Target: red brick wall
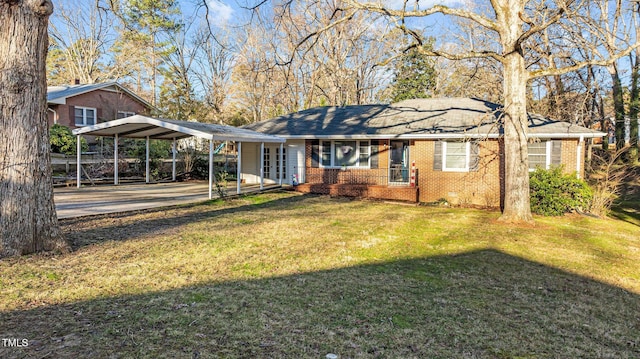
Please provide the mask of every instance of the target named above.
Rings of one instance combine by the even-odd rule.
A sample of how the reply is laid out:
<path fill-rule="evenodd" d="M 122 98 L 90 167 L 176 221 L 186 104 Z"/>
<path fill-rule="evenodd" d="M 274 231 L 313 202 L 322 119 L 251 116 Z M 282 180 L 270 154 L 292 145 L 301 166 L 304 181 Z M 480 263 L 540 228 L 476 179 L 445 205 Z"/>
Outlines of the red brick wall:
<path fill-rule="evenodd" d="M 437 171 L 433 169 L 435 141 L 429 140 L 420 140 L 415 142 L 411 149 L 411 159 L 416 161 L 416 166 L 419 170 L 418 183 L 420 190 L 420 202 L 433 202 L 444 198 L 452 204 L 469 204 L 494 207 L 500 205 L 500 162 L 498 154 L 498 141 L 492 140 L 481 142 L 479 150 L 480 162 L 478 171 L 466 172 L 453 172 Z"/>
<path fill-rule="evenodd" d="M 296 190 L 305 193 L 310 193 L 327 194 L 333 196 L 342 196 L 368 198 L 383 199 L 403 201 L 413 202 L 417 202 L 418 198 L 418 188 L 414 187 L 402 186 L 403 187 L 351 184 L 332 184 L 334 185 L 305 183 L 296 186 Z"/>
<path fill-rule="evenodd" d="M 298 187 L 300 191 L 336 195 L 392 199 L 414 201 L 425 202 L 432 202 L 444 199 L 453 204 L 499 207 L 504 197 L 504 158 L 498 154 L 505 152 L 501 140 L 487 140 L 479 143 L 479 151 L 480 163 L 477 171 L 465 172 L 449 172 L 433 169 L 435 140 L 416 140 L 410 142 L 410 161 L 415 161 L 418 172 L 417 188 L 406 186 L 388 186 L 378 182 L 367 185 L 346 184 L 349 178 L 361 179 L 367 176 L 387 178 L 388 156 L 384 142 L 380 142 L 379 169 L 348 169 L 344 172 L 335 169 L 311 168 L 311 140 L 306 143 L 306 165 L 307 183 Z M 576 155 L 578 140 L 566 139 L 562 145 L 562 162 L 566 173 L 576 173 Z M 585 150 L 583 143 L 580 175 L 584 176 L 584 156 Z"/>
<path fill-rule="evenodd" d="M 83 94 L 68 98 L 65 105 L 57 105 L 49 104 L 50 108 L 57 112 L 58 119 L 57 123 L 72 128 L 76 128 L 75 121 L 72 111 L 72 107 L 78 106 L 83 107 L 97 108 L 97 122 L 99 123 L 116 119 L 117 111 L 122 111 L 133 112 L 137 114 L 148 114 L 149 110 L 143 105 L 126 94 L 105 90 L 96 90 Z M 49 126 L 54 125 L 54 113 L 48 111 Z"/>

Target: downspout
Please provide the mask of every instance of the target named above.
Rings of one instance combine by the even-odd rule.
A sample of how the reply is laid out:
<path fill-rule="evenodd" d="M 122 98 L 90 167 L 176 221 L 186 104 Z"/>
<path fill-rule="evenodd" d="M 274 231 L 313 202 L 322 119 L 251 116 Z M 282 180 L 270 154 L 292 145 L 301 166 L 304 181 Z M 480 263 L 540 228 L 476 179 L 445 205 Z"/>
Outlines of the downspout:
<path fill-rule="evenodd" d="M 53 112 L 54 116 L 54 124 L 58 124 L 58 116 L 57 112 L 53 109 L 49 107 L 46 109 L 48 110 L 52 112 Z"/>

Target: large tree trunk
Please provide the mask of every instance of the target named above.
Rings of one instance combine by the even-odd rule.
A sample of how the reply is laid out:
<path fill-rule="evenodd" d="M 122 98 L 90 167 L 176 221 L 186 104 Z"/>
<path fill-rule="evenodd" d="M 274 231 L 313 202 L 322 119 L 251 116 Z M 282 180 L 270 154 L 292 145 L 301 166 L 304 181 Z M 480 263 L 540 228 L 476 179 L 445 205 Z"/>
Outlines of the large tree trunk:
<path fill-rule="evenodd" d="M 528 75 L 525 65 L 523 51 L 517 43 L 522 31 L 522 21 L 518 15 L 524 10 L 524 1 L 502 0 L 502 6 L 496 9 L 497 17 L 501 27 L 501 40 L 503 48 L 504 58 L 503 64 L 504 68 L 504 111 L 503 115 L 505 168 L 504 179 L 505 188 L 503 213 L 499 220 L 507 222 L 532 222 L 533 218 L 531 214 L 530 204 L 527 137 L 528 129 L 528 119 L 526 105 L 526 87 L 528 80 Z"/>
<path fill-rule="evenodd" d="M 614 63 L 606 67 L 612 79 L 613 87 L 613 96 L 615 116 L 615 125 L 616 147 L 621 148 L 625 146 L 625 127 L 624 123 L 625 117 L 625 112 L 623 92 L 621 81 L 617 67 L 618 66 Z"/>
<path fill-rule="evenodd" d="M 638 124 L 640 111 L 640 49 L 637 49 L 634 56 L 630 58 L 632 66 L 632 74 L 630 96 L 629 116 L 630 118 L 630 144 L 632 147 L 630 155 L 632 161 L 636 162 L 639 156 L 638 151 L 640 144 Z M 640 38 L 640 34 L 636 35 Z"/>
<path fill-rule="evenodd" d="M 46 250 L 68 250 L 69 246 L 62 237 L 54 207 L 46 107 L 46 76 L 45 65 L 48 42 L 47 25 L 53 6 L 49 0 L 0 0 L 0 258 Z"/>
<path fill-rule="evenodd" d="M 527 135 L 528 131 L 528 120 L 526 108 L 526 74 L 523 57 L 515 52 L 506 56 L 504 76 L 504 114 L 503 112 L 505 169 L 504 178 L 505 184 L 504 207 L 503 213 L 500 219 L 509 222 L 529 222 L 533 220 L 531 213 L 530 206 Z"/>

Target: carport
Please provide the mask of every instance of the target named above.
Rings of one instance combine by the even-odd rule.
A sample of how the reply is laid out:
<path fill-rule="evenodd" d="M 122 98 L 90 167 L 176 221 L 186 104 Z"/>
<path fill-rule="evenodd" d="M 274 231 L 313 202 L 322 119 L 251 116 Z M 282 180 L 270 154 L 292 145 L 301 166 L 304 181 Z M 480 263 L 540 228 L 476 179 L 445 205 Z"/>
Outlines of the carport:
<path fill-rule="evenodd" d="M 260 143 L 261 150 L 260 157 L 261 168 L 263 168 L 264 154 L 264 143 L 280 143 L 280 166 L 282 166 L 282 150 L 285 139 L 245 129 L 222 125 L 166 119 L 158 119 L 139 115 L 135 115 L 126 118 L 114 120 L 80 128 L 73 130 L 73 134 L 77 136 L 77 187 L 81 187 L 81 136 L 85 135 L 109 137 L 114 137 L 114 185 L 119 185 L 118 170 L 118 138 L 131 138 L 146 139 L 146 165 L 145 182 L 150 183 L 149 145 L 151 139 L 167 140 L 173 142 L 172 151 L 172 180 L 176 181 L 176 140 L 194 136 L 209 140 L 209 199 L 212 198 L 214 164 L 213 157 L 214 152 L 213 145 L 214 141 L 233 141 L 237 143 L 238 158 L 237 163 L 237 194 L 241 193 L 242 162 L 241 155 L 243 142 Z M 264 177 L 261 169 L 260 189 L 264 189 Z M 282 167 L 280 171 L 279 185 L 282 185 Z"/>

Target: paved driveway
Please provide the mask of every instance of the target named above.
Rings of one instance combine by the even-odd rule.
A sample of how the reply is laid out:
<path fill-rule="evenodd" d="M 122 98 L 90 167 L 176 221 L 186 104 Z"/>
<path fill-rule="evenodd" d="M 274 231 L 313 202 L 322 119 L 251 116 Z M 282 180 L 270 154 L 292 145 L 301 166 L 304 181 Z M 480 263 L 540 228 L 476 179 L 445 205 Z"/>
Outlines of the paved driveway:
<path fill-rule="evenodd" d="M 77 188 L 73 187 L 54 189 L 54 196 L 58 218 L 68 218 L 91 215 L 129 211 L 181 204 L 192 203 L 208 200 L 208 182 L 167 183 L 145 184 L 128 184 L 116 186 L 110 185 Z M 244 193 L 259 190 L 258 186 L 243 186 L 242 191 Z M 228 188 L 227 194 L 236 194 L 236 185 L 234 181 Z"/>

